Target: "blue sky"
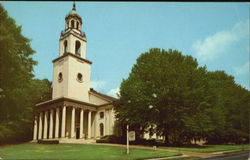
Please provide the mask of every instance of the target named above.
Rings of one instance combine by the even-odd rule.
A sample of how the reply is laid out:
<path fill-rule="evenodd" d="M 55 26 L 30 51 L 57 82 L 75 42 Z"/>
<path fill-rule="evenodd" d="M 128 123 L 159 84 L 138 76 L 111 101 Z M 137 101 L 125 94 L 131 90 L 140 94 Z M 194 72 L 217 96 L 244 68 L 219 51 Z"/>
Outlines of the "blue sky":
<path fill-rule="evenodd" d="M 87 59 L 93 62 L 91 70 L 91 75 L 92 87 L 99 91 L 113 96 L 119 89 L 120 84 L 123 78 L 127 78 L 130 71 L 140 54 L 146 52 L 150 48 L 176 49 L 187 55 L 191 55 L 196 58 L 201 66 L 206 65 L 209 71 L 220 70 L 224 70 L 229 74 L 234 76 L 236 82 L 249 90 L 249 8 L 250 3 L 245 2 L 237 3 L 223 3 L 171 2 L 76 2 L 76 7 L 78 14 L 83 18 L 83 30 L 86 34 L 87 38 Z M 1 2 L 11 17 L 15 19 L 17 24 L 22 26 L 22 34 L 31 39 L 31 46 L 37 52 L 33 57 L 39 63 L 34 69 L 35 77 L 40 79 L 45 78 L 52 80 L 53 67 L 52 60 L 59 56 L 59 40 L 60 32 L 64 29 L 65 17 L 72 8 L 72 2 L 38 2 Z"/>

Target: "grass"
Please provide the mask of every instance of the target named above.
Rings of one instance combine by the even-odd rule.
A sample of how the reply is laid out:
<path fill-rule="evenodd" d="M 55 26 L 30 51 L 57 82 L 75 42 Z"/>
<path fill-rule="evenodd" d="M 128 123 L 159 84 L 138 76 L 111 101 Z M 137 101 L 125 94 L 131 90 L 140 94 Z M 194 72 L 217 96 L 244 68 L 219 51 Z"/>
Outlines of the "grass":
<path fill-rule="evenodd" d="M 185 157 L 181 158 L 173 158 L 172 160 L 200 160 L 200 158 L 198 157 Z M 170 160 L 172 159 L 168 159 Z"/>
<path fill-rule="evenodd" d="M 205 153 L 214 152 L 224 151 L 237 150 L 244 150 L 249 149 L 249 145 L 247 144 L 243 144 L 245 145 L 205 145 L 197 147 L 188 147 L 190 148 L 182 147 L 159 147 L 162 148 L 172 150 L 184 151 L 197 152 L 201 152 Z"/>
<path fill-rule="evenodd" d="M 161 157 L 165 157 L 179 155 L 181 154 L 171 152 L 163 151 L 155 151 L 147 149 L 140 149 L 130 148 L 130 154 L 126 156 L 126 150 L 124 147 L 106 146 L 102 145 L 80 144 L 56 144 L 52 145 L 44 144 L 36 144 L 26 143 L 24 144 L 12 145 L 4 146 L 0 147 L 0 157 L 4 159 L 24 159 L 28 160 L 29 159 L 81 159 L 96 160 L 107 159 L 112 160 L 116 160 L 123 159 L 121 160 L 139 159 L 152 158 Z"/>

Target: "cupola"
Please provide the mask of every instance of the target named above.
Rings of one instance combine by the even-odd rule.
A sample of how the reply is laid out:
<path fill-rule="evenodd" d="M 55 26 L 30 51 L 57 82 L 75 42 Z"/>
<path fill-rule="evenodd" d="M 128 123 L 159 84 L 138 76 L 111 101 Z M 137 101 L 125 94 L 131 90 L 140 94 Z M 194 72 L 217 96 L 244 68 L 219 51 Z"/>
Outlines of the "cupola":
<path fill-rule="evenodd" d="M 73 3 L 73 7 L 71 11 L 67 14 L 65 18 L 66 24 L 66 29 L 70 28 L 73 29 L 81 30 L 82 24 L 82 19 L 78 14 L 76 11 L 76 7 L 75 3 Z"/>

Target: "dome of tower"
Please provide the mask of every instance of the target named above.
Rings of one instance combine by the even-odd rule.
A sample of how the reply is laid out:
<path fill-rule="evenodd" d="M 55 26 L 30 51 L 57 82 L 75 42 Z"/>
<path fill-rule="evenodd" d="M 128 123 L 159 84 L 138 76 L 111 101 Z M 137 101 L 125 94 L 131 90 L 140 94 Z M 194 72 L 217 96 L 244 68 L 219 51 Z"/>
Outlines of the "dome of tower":
<path fill-rule="evenodd" d="M 70 14 L 67 14 L 65 18 L 66 20 L 72 17 L 73 18 L 74 17 L 80 20 L 81 24 L 82 23 L 82 19 L 81 18 L 76 11 L 75 3 L 74 5 L 73 3 L 73 7 L 72 10 L 68 13 Z"/>

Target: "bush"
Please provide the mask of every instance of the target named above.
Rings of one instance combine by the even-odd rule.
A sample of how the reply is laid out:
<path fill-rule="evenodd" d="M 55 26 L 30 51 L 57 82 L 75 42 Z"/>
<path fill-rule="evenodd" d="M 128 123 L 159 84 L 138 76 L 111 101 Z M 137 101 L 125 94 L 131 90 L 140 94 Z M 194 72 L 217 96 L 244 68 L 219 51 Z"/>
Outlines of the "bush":
<path fill-rule="evenodd" d="M 119 137 L 115 135 L 108 135 L 106 136 L 105 136 L 98 140 L 95 141 L 98 143 L 109 143 L 122 144 L 126 144 L 126 137 Z M 156 139 L 145 139 L 141 138 L 143 139 L 137 139 L 134 141 L 132 141 L 128 142 L 132 145 L 145 145 L 156 146 L 157 144 Z"/>
<path fill-rule="evenodd" d="M 143 139 L 137 139 L 134 141 L 130 141 L 130 144 L 137 145 L 145 145 L 156 146 L 157 144 L 156 139 L 147 139 L 141 138 Z"/>
<path fill-rule="evenodd" d="M 59 140 L 38 140 L 38 142 L 36 143 L 43 144 L 59 144 Z"/>
<path fill-rule="evenodd" d="M 108 135 L 106 136 L 105 136 L 98 140 L 95 141 L 98 143 L 112 143 L 121 144 L 125 144 L 126 142 L 126 138 L 122 137 L 119 137 L 115 135 Z"/>
<path fill-rule="evenodd" d="M 26 122 L 22 120 L 18 120 L 20 121 L 6 121 L 0 122 L 0 144 L 11 144 L 23 142 L 27 141 L 32 140 L 32 135 L 31 124 Z"/>

